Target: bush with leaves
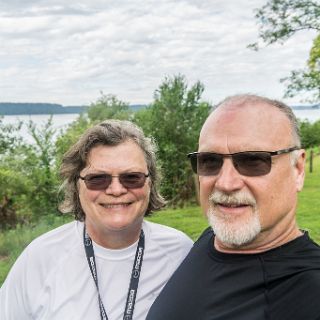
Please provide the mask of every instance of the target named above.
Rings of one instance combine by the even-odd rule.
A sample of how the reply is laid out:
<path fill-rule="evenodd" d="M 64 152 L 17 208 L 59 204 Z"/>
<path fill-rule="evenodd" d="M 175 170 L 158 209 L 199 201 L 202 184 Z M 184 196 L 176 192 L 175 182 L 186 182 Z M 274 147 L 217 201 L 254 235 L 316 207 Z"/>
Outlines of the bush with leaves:
<path fill-rule="evenodd" d="M 62 158 L 65 152 L 67 152 L 70 147 L 75 143 L 84 132 L 88 128 L 91 126 L 91 122 L 88 118 L 86 114 L 80 114 L 78 118 L 69 125 L 66 130 L 57 137 L 55 145 L 56 150 L 55 157 L 56 171 L 58 171 L 61 163 Z"/>
<path fill-rule="evenodd" d="M 101 97 L 94 103 L 91 104 L 87 110 L 87 115 L 91 122 L 102 121 L 108 119 L 115 119 L 126 120 L 130 118 L 132 113 L 129 108 L 129 104 L 126 103 L 120 100 L 114 95 L 111 94 L 107 95 L 101 93 Z"/>
<path fill-rule="evenodd" d="M 34 212 L 33 216 L 37 219 L 39 216 L 57 212 L 58 177 L 55 168 L 56 147 L 54 142 L 56 131 L 53 127 L 52 118 L 51 116 L 48 121 L 42 127 L 36 126 L 31 120 L 28 125 L 29 131 L 34 140 L 34 144 L 30 144 L 27 150 L 25 151 L 26 157 L 25 163 L 28 163 L 30 177 L 33 182 L 33 189 L 34 196 L 31 201 Z"/>
<path fill-rule="evenodd" d="M 316 121 L 317 122 L 312 123 L 307 120 L 299 121 L 300 129 L 302 146 L 305 148 L 312 148 L 318 146 L 320 146 L 320 120 Z"/>
<path fill-rule="evenodd" d="M 23 124 L 20 120 L 17 124 L 4 124 L 3 120 L 0 116 L 0 157 L 6 154 L 11 152 L 18 146 L 23 142 L 21 138 L 18 137 L 16 133 L 20 130 Z"/>
<path fill-rule="evenodd" d="M 2 227 L 12 226 L 17 223 L 24 223 L 38 220 L 41 216 L 57 212 L 57 190 L 58 182 L 56 172 L 54 167 L 55 155 L 54 137 L 55 131 L 52 126 L 52 118 L 42 127 L 36 127 L 33 122 L 27 123 L 29 131 L 34 140 L 34 144 L 28 144 L 18 137 L 18 132 L 12 131 L 11 137 L 15 147 L 7 150 L 0 155 L 0 205 L 2 209 L 2 215 L 3 219 L 0 223 Z"/>

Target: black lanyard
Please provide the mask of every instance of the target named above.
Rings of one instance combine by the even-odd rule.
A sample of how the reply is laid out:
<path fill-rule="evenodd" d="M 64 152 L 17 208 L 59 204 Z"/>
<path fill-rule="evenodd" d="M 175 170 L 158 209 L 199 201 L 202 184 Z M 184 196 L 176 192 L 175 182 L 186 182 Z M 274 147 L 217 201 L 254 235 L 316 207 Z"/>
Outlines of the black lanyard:
<path fill-rule="evenodd" d="M 143 259 L 145 243 L 144 233 L 142 229 L 141 231 L 138 244 L 136 251 L 131 277 L 124 313 L 123 320 L 131 320 L 133 315 L 135 303 L 139 281 Z M 94 251 L 91 239 L 87 233 L 84 225 L 83 239 L 86 255 L 89 267 L 94 281 L 97 289 L 101 320 L 108 320 L 107 314 L 104 307 L 99 290 L 97 272 Z"/>

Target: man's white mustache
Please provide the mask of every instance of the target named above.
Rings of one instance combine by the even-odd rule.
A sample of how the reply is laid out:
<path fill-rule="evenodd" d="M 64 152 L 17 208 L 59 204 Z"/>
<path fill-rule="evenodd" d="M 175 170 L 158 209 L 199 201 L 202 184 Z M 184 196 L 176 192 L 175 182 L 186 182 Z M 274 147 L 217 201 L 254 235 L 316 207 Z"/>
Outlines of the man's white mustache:
<path fill-rule="evenodd" d="M 220 191 L 214 191 L 209 197 L 209 201 L 213 203 L 215 205 L 219 204 L 234 205 L 247 205 L 254 206 L 256 205 L 256 201 L 254 197 L 250 194 L 243 192 L 236 192 L 228 194 L 225 193 Z"/>

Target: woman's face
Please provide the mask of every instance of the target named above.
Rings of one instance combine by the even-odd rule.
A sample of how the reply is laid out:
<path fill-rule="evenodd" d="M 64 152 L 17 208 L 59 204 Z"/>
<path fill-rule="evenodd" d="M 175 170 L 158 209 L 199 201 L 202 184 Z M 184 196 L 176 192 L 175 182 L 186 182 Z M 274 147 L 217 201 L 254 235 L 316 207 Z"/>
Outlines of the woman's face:
<path fill-rule="evenodd" d="M 133 189 L 127 188 L 121 184 L 118 177 L 113 177 L 110 185 L 101 190 L 89 190 L 82 179 L 78 180 L 80 202 L 86 217 L 85 221 L 87 229 L 91 237 L 99 243 L 99 239 L 104 237 L 104 235 L 117 234 L 122 231 L 125 234 L 139 232 L 143 218 L 149 203 L 150 187 L 150 178 L 146 178 L 144 185 L 142 187 Z M 124 173 L 137 172 L 148 174 L 147 166 L 143 151 L 135 142 L 129 140 L 115 146 L 107 146 L 101 145 L 93 148 L 89 153 L 86 166 L 80 173 L 81 177 L 94 174 L 108 174 L 114 176 Z"/>

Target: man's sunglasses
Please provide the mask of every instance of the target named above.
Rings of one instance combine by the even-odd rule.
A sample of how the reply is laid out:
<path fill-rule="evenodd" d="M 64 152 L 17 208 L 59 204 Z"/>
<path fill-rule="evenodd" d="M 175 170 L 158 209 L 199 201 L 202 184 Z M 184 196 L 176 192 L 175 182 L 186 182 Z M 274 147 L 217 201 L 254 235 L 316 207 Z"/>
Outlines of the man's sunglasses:
<path fill-rule="evenodd" d="M 241 175 L 253 177 L 254 176 L 260 176 L 268 174 L 271 170 L 272 160 L 270 159 L 274 156 L 288 153 L 301 148 L 295 147 L 290 148 L 271 152 L 267 151 L 248 151 L 229 154 L 223 154 L 208 152 L 195 152 L 187 154 L 189 159 L 190 159 L 192 168 L 195 173 L 201 176 L 208 176 L 217 175 L 220 171 L 223 165 L 224 157 L 231 157 L 233 164 L 236 169 Z"/>
<path fill-rule="evenodd" d="M 146 174 L 139 172 L 129 172 L 127 173 L 122 173 L 118 175 L 102 174 L 89 174 L 83 177 L 79 176 L 80 179 L 84 180 L 86 187 L 90 190 L 103 190 L 107 189 L 110 185 L 113 177 L 118 177 L 120 183 L 127 189 L 134 189 L 143 187 L 145 183 L 146 179 L 150 174 Z"/>

